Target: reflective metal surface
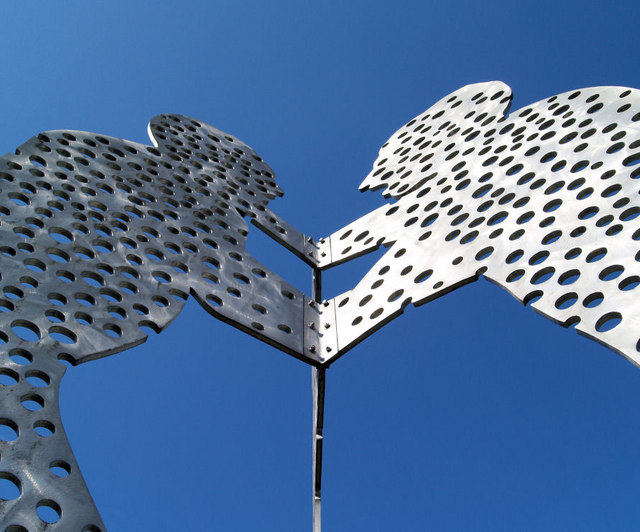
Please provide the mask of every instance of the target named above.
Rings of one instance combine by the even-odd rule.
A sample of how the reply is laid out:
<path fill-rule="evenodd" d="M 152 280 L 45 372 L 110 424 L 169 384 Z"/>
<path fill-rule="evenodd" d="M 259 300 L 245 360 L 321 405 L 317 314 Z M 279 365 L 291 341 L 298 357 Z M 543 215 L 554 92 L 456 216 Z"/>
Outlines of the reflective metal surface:
<path fill-rule="evenodd" d="M 322 268 L 333 266 L 384 245 L 391 247 L 355 288 L 331 301 L 327 310 L 335 315 L 338 344 L 334 359 L 400 313 L 410 303 L 423 304 L 483 275 L 555 322 L 606 345 L 636 364 L 640 363 L 640 301 L 635 289 L 640 281 L 640 178 L 640 91 L 616 87 L 599 87 L 563 93 L 504 116 L 511 99 L 511 90 L 501 82 L 469 85 L 451 94 L 396 132 L 386 144 L 360 189 L 382 189 L 385 195 L 395 200 L 320 241 L 317 257 Z"/>
<path fill-rule="evenodd" d="M 318 242 L 285 223 L 267 207 L 268 201 L 282 194 L 269 167 L 243 142 L 201 122 L 179 115 L 159 115 L 148 125 L 154 147 L 84 132 L 54 131 L 41 134 L 0 159 L 0 359 L 0 424 L 8 441 L 0 442 L 0 481 L 15 489 L 15 498 L 0 501 L 1 524 L 13 530 L 105 530 L 75 460 L 60 421 L 58 392 L 66 361 L 73 365 L 125 350 L 146 340 L 146 330 L 160 331 L 175 318 L 190 294 L 212 315 L 314 366 L 314 529 L 320 530 L 320 493 L 325 369 L 338 357 L 413 304 L 421 305 L 483 275 L 544 315 L 613 349 L 635 363 L 640 363 L 640 318 L 635 290 L 640 281 L 640 187 L 640 92 L 616 87 L 591 88 L 555 96 L 505 116 L 512 95 L 505 84 L 494 82 L 467 86 L 453 93 L 403 127 L 385 144 L 362 189 L 381 189 L 392 201 Z M 265 268 L 245 250 L 248 219 L 311 266 L 316 274 L 311 298 Z M 320 301 L 319 272 L 374 250 L 382 244 L 390 249 L 352 290 L 329 301 Z M 37 513 L 44 506 L 58 516 L 55 523 L 45 523 Z"/>
<path fill-rule="evenodd" d="M 66 367 L 59 360 L 75 364 L 121 351 L 145 341 L 147 329 L 159 332 L 177 316 L 190 293 L 213 315 L 307 362 L 318 364 L 320 357 L 304 349 L 304 317 L 312 300 L 266 268 L 246 252 L 247 217 L 297 254 L 305 256 L 306 237 L 282 221 L 266 207 L 269 200 L 281 195 L 270 168 L 244 143 L 222 132 L 184 116 L 164 115 L 152 119 L 149 129 L 156 148 L 89 133 L 70 131 L 49 131 L 25 143 L 14 154 L 0 158 L 0 270 L 1 276 L 0 315 L 0 370 L 4 384 L 0 386 L 1 424 L 16 436 L 1 446 L 0 481 L 12 484 L 17 497 L 0 503 L 2 523 L 39 531 L 45 524 L 36 513 L 39 506 L 48 506 L 59 519 L 46 530 L 105 530 L 89 494 L 62 427 L 58 407 L 58 388 Z"/>

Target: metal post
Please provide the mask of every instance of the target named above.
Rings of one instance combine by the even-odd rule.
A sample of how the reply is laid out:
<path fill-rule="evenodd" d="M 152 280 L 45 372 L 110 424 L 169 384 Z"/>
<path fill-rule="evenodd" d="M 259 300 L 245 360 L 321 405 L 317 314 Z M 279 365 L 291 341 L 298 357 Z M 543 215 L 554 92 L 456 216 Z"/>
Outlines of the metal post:
<path fill-rule="evenodd" d="M 313 458 L 312 471 L 313 493 L 313 532 L 321 532 L 321 490 L 322 468 L 323 430 L 324 399 L 325 395 L 325 369 L 312 366 L 312 373 L 313 415 Z M 312 297 L 318 304 L 321 300 L 321 273 L 319 269 L 314 268 L 313 275 Z"/>

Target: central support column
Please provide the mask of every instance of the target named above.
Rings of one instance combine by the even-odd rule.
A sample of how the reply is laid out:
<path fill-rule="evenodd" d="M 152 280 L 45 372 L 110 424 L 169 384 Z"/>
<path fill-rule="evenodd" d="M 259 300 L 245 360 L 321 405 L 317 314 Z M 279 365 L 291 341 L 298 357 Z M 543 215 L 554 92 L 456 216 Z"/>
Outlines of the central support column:
<path fill-rule="evenodd" d="M 322 469 L 323 431 L 324 400 L 325 394 L 325 368 L 320 368 L 313 366 L 312 371 L 313 415 L 313 463 L 312 470 L 313 492 L 313 532 L 321 532 L 321 491 Z M 313 274 L 312 299 L 317 303 L 321 303 L 321 271 L 314 267 Z"/>
<path fill-rule="evenodd" d="M 323 431 L 324 398 L 325 386 L 325 369 L 313 367 L 312 370 L 313 388 L 314 404 L 314 430 L 313 453 L 313 532 L 321 532 L 321 491 L 322 469 Z"/>

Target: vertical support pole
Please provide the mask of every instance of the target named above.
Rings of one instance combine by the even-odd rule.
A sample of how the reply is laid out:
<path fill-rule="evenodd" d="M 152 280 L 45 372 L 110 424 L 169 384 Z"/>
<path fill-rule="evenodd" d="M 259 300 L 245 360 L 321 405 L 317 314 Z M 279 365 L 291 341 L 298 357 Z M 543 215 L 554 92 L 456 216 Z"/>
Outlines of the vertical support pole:
<path fill-rule="evenodd" d="M 322 468 L 323 432 L 324 399 L 325 395 L 325 368 L 320 368 L 313 366 L 312 372 L 313 416 L 313 458 L 312 471 L 313 493 L 313 532 L 321 532 L 321 490 Z M 313 268 L 313 277 L 312 298 L 317 303 L 321 303 L 321 273 L 319 269 Z"/>
<path fill-rule="evenodd" d="M 324 398 L 325 386 L 325 369 L 313 367 L 312 370 L 314 405 L 314 430 L 313 453 L 313 532 L 321 532 L 321 491 L 322 469 L 323 431 Z"/>

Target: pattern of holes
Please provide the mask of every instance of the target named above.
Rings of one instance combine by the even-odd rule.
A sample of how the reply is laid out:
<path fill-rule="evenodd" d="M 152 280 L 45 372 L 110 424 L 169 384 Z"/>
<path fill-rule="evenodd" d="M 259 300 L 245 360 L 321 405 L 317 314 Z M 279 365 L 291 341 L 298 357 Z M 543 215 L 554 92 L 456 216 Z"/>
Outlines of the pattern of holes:
<path fill-rule="evenodd" d="M 421 305 L 483 275 L 547 317 L 566 327 L 575 325 L 578 332 L 592 338 L 640 365 L 640 335 L 637 288 L 640 271 L 640 200 L 640 91 L 616 87 L 597 87 L 557 95 L 506 115 L 511 99 L 511 90 L 500 81 L 466 86 L 448 96 L 396 132 L 382 148 L 373 169 L 360 186 L 362 190 L 383 190 L 384 196 L 395 200 L 320 241 L 320 264 L 324 269 L 385 245 L 392 247 L 354 289 L 335 299 L 340 354 L 344 352 L 382 324 L 401 313 L 407 304 Z"/>
<path fill-rule="evenodd" d="M 2 520 L 37 531 L 47 523 L 47 530 L 104 530 L 64 434 L 58 408 L 58 388 L 65 369 L 60 360 L 72 365 L 127 349 L 145 340 L 147 330 L 159 332 L 175 318 L 191 293 L 208 312 L 298 357 L 304 351 L 301 327 L 305 296 L 246 253 L 247 217 L 300 255 L 304 255 L 304 237 L 288 226 L 266 207 L 269 200 L 282 195 L 271 170 L 254 151 L 239 140 L 199 121 L 177 115 L 160 115 L 150 122 L 149 129 L 154 147 L 79 131 L 48 131 L 28 141 L 13 154 L 0 158 L 0 339 L 0 402 L 3 414 L 0 437 L 12 444 L 3 449 L 0 478 L 15 491 L 17 500 Z"/>
<path fill-rule="evenodd" d="M 0 357 L 0 436 L 4 441 L 0 479 L 16 501 L 6 518 L 18 529 L 104 530 L 64 434 L 58 410 L 58 386 L 65 369 L 58 361 L 76 364 L 125 349 L 145 340 L 145 330 L 162 331 L 176 316 L 190 293 L 213 315 L 306 361 L 329 362 L 401 312 L 410 303 L 420 305 L 484 275 L 556 322 L 596 339 L 637 363 L 640 359 L 635 290 L 640 283 L 638 180 L 640 171 L 640 93 L 630 89 L 604 87 L 564 93 L 505 116 L 512 93 L 504 84 L 497 82 L 462 87 L 399 130 L 384 146 L 362 189 L 384 189 L 384 195 L 395 200 L 315 244 L 267 209 L 268 201 L 282 194 L 269 167 L 244 143 L 210 126 L 179 115 L 160 115 L 149 123 L 154 147 L 82 132 L 58 131 L 43 133 L 0 160 L 0 343 L 5 345 Z M 353 290 L 321 305 L 312 304 L 303 294 L 258 263 L 244 248 L 248 232 L 245 217 L 312 265 L 328 268 L 386 244 L 390 250 Z"/>

